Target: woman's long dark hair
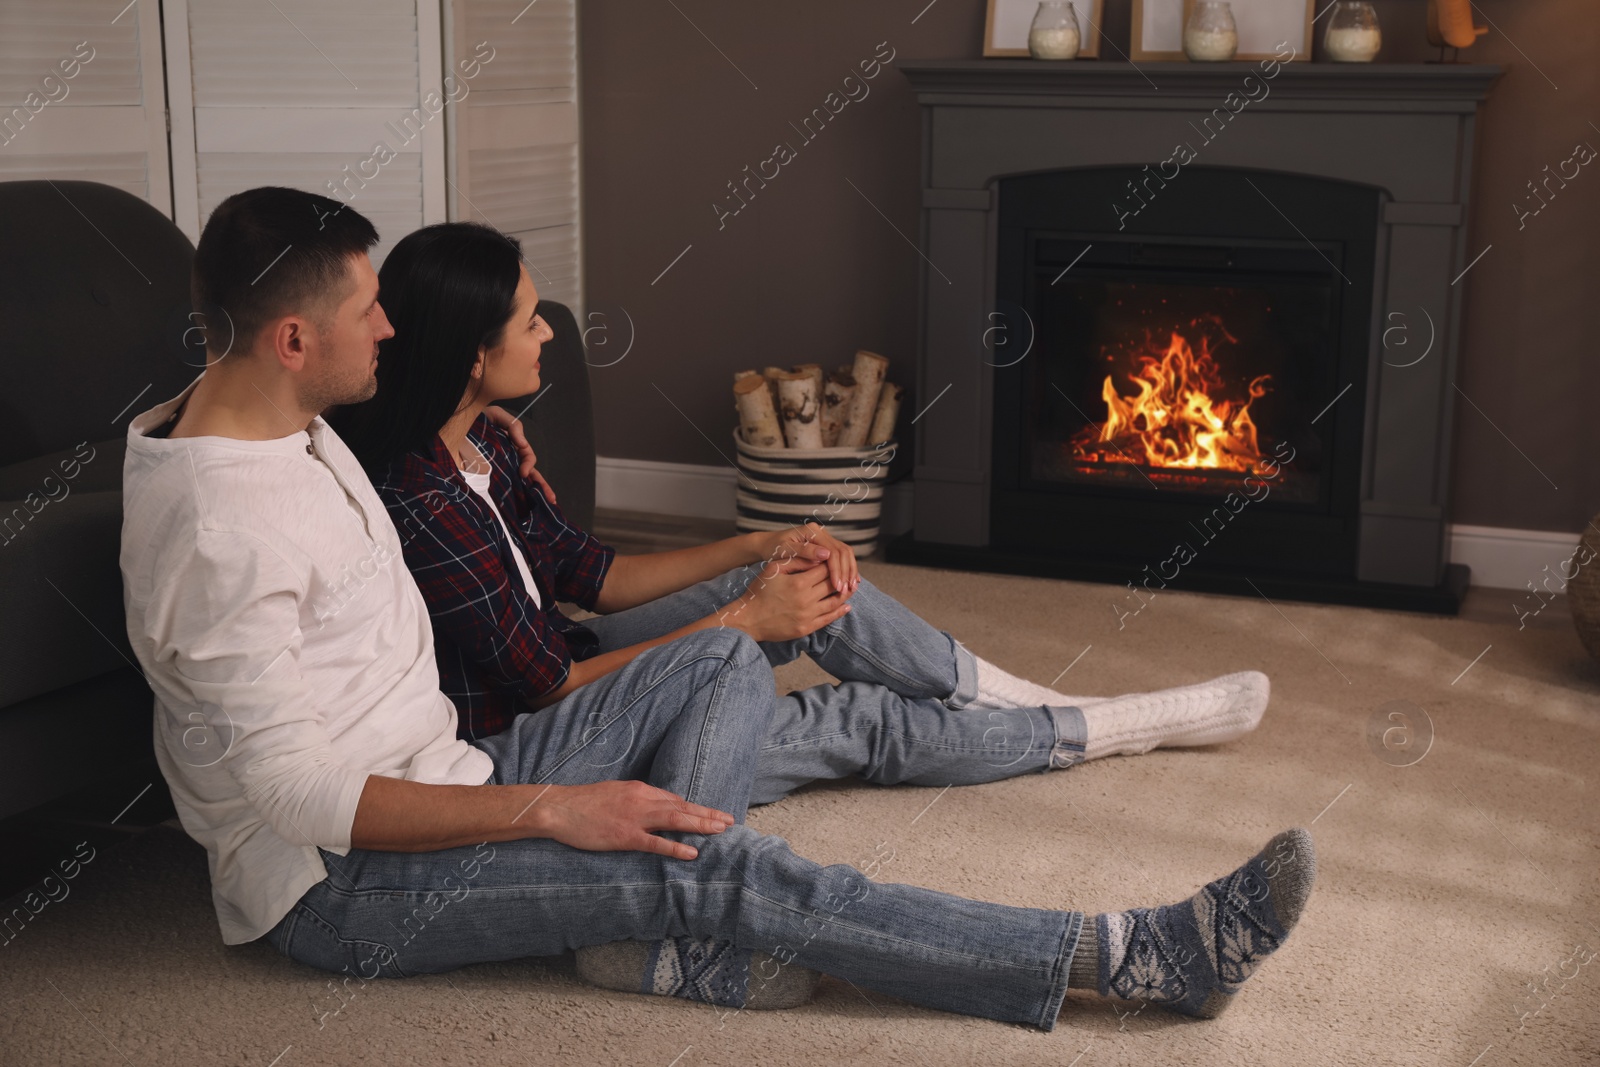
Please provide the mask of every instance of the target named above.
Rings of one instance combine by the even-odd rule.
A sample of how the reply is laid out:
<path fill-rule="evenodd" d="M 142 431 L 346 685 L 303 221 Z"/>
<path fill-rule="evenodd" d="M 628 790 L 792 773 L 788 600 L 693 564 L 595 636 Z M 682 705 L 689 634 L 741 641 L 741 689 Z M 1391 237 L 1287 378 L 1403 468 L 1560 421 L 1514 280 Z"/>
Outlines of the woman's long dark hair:
<path fill-rule="evenodd" d="M 520 242 L 492 228 L 475 223 L 457 222 L 429 225 L 406 236 L 389 253 L 379 272 L 380 302 L 394 328 L 394 336 L 381 342 L 376 395 L 365 402 L 337 407 L 327 420 L 351 449 L 371 477 L 407 452 L 427 449 L 438 432 L 460 408 L 480 346 L 498 346 L 514 309 L 515 293 L 520 280 Z"/>

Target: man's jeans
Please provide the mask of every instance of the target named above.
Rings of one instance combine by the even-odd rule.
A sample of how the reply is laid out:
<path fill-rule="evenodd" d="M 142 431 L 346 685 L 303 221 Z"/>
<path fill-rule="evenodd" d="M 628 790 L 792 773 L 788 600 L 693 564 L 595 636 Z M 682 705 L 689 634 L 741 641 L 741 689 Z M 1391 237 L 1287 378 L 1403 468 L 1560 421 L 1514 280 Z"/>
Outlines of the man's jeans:
<path fill-rule="evenodd" d="M 681 861 L 639 852 L 590 852 L 539 837 L 413 854 L 353 849 L 344 857 L 323 851 L 330 876 L 309 890 L 267 937 L 278 950 L 302 962 L 357 979 L 446 971 L 469 963 L 554 954 L 593 943 L 686 936 L 720 939 L 930 1007 L 1053 1028 L 1085 914 L 979 903 L 911 886 L 873 882 L 850 865 L 820 866 L 795 855 L 784 841 L 741 825 L 759 766 L 749 755 L 771 740 L 776 694 L 767 650 L 732 628 L 704 631 L 652 649 L 544 711 L 519 716 L 505 733 L 473 742 L 494 758 L 493 784 L 532 783 L 575 785 L 615 779 L 640 779 L 742 819 L 719 835 L 680 835 L 700 851 L 697 860 Z M 914 778 L 922 749 L 881 738 L 869 742 L 871 765 Z"/>
<path fill-rule="evenodd" d="M 771 726 L 761 745 L 751 804 L 770 803 L 809 781 L 857 775 L 877 784 L 962 785 L 989 782 L 1080 761 L 1085 739 L 1083 714 L 1076 708 L 965 709 L 977 696 L 977 673 L 973 655 L 946 632 L 934 628 L 862 576 L 843 617 L 803 638 L 758 643 L 773 667 L 790 662 L 804 652 L 842 684 L 819 685 L 778 698 Z M 584 621 L 600 638 L 601 653 L 658 637 L 710 615 L 742 594 L 763 564 L 735 567 L 719 576 L 635 608 Z"/>

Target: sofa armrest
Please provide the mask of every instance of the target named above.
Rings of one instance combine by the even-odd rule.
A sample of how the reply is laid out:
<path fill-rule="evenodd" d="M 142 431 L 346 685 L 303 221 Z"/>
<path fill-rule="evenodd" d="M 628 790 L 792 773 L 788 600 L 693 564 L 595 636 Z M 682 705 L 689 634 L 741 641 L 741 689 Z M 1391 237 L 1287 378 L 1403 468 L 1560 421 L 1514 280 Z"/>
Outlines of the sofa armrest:
<path fill-rule="evenodd" d="M 0 708 L 136 664 L 128 638 L 119 560 L 122 513 L 120 491 L 75 492 L 60 499 L 0 500 L 0 661 Z"/>

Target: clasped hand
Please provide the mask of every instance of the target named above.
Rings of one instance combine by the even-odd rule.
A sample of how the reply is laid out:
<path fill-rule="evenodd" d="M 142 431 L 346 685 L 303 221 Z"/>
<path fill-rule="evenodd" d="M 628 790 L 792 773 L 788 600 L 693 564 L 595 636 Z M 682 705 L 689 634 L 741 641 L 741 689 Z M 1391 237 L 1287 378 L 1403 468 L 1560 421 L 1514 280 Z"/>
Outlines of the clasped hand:
<path fill-rule="evenodd" d="M 722 624 L 741 629 L 757 641 L 783 641 L 805 636 L 835 621 L 851 610 L 847 594 L 841 595 L 830 585 L 828 569 L 815 562 L 791 559 L 785 562 L 769 561 L 749 583 L 744 593 L 721 611 L 720 616 Z"/>
<path fill-rule="evenodd" d="M 853 549 L 812 519 L 804 525 L 757 536 L 757 545 L 762 559 L 769 562 L 792 563 L 806 567 L 825 564 L 829 583 L 835 592 L 847 598 L 860 583 L 859 572 Z"/>

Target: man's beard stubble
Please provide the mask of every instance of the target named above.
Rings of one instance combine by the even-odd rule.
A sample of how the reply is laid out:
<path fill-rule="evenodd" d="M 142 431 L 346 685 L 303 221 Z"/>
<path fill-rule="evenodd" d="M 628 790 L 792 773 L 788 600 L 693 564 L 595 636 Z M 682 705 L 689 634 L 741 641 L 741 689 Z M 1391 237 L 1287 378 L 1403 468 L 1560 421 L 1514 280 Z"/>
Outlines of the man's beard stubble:
<path fill-rule="evenodd" d="M 362 370 L 356 377 L 333 376 L 318 382 L 307 391 L 305 408 L 324 414 L 336 407 L 360 403 L 375 397 L 378 387 L 376 368 Z"/>

